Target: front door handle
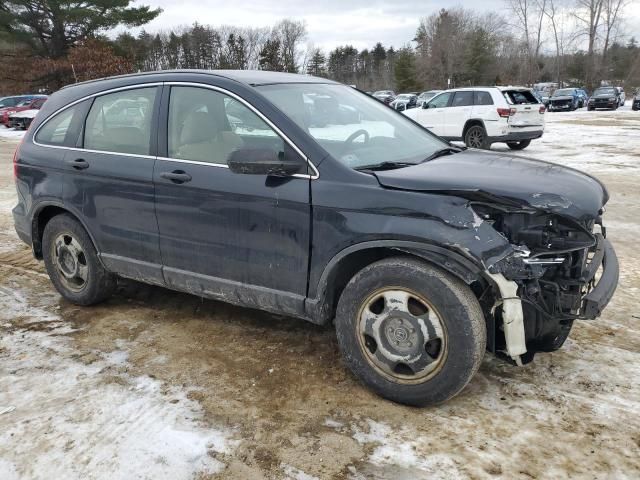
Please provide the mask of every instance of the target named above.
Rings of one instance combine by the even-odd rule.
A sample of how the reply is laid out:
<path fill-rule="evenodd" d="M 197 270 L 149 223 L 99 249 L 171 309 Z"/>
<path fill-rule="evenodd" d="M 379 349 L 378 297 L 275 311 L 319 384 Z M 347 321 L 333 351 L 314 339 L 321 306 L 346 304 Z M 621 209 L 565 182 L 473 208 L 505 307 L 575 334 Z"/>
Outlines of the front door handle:
<path fill-rule="evenodd" d="M 89 163 L 85 160 L 81 158 L 76 159 L 72 160 L 67 160 L 65 163 L 73 168 L 77 170 L 83 170 L 89 168 Z"/>
<path fill-rule="evenodd" d="M 171 172 L 164 172 L 160 173 L 160 177 L 164 179 L 172 181 L 173 183 L 180 184 L 185 183 L 191 181 L 192 177 L 187 173 L 181 170 L 176 170 Z"/>

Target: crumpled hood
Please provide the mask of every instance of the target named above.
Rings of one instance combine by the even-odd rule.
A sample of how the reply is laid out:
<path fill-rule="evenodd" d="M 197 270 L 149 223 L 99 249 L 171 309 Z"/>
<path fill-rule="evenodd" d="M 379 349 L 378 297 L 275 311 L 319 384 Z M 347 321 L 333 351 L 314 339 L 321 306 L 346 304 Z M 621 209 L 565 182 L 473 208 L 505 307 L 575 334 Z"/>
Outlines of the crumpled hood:
<path fill-rule="evenodd" d="M 476 150 L 467 150 L 460 153 L 444 156 L 422 164 L 404 168 L 374 172 L 380 184 L 385 187 L 399 189 L 437 193 L 443 192 L 467 198 L 479 198 L 488 201 L 503 201 L 507 204 L 530 207 L 565 216 L 581 222 L 593 220 L 598 216 L 601 208 L 608 200 L 608 194 L 605 187 L 597 179 L 577 170 L 546 162 L 507 154 L 500 154 Z"/>
<path fill-rule="evenodd" d="M 551 101 L 553 102 L 556 101 L 560 101 L 573 100 L 574 98 L 573 96 L 569 95 L 565 95 L 561 96 L 551 97 Z"/>

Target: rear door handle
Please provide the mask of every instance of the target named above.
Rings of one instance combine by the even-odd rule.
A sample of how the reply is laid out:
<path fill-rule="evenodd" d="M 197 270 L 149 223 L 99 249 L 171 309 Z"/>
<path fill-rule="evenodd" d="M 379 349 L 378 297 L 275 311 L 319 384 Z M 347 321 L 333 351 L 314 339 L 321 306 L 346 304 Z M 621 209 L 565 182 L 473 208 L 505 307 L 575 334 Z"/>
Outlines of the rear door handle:
<path fill-rule="evenodd" d="M 65 163 L 73 168 L 77 170 L 83 170 L 89 168 L 90 164 L 85 160 L 81 158 L 76 159 L 72 160 L 67 160 Z"/>
<path fill-rule="evenodd" d="M 160 173 L 160 177 L 164 179 L 172 181 L 173 183 L 180 184 L 185 183 L 191 181 L 192 177 L 187 173 L 181 170 L 176 170 L 171 172 L 164 172 Z"/>

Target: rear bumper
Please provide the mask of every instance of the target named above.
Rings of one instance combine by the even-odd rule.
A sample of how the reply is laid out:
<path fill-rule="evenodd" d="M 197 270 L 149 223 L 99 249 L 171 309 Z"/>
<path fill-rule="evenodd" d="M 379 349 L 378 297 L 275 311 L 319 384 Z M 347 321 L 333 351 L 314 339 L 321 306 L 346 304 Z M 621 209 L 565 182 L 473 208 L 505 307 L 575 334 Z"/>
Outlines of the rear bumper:
<path fill-rule="evenodd" d="M 13 208 L 12 213 L 14 222 L 14 226 L 17 234 L 22 241 L 31 246 L 32 245 L 31 230 L 31 225 L 29 219 L 23 214 L 21 205 L 17 205 L 17 206 Z"/>
<path fill-rule="evenodd" d="M 602 272 L 598 281 L 591 290 L 583 298 L 581 312 L 581 317 L 585 319 L 594 319 L 599 316 L 612 298 L 617 286 L 619 277 L 619 263 L 614 249 L 610 242 L 606 239 L 602 238 L 597 247 L 594 259 L 597 259 L 596 263 L 589 268 L 589 274 L 593 278 L 597 270 L 602 266 Z"/>
<path fill-rule="evenodd" d="M 510 132 L 506 135 L 494 136 L 489 137 L 490 142 L 494 143 L 499 142 L 513 142 L 541 138 L 544 132 L 543 130 L 533 130 L 531 131 L 514 131 Z"/>

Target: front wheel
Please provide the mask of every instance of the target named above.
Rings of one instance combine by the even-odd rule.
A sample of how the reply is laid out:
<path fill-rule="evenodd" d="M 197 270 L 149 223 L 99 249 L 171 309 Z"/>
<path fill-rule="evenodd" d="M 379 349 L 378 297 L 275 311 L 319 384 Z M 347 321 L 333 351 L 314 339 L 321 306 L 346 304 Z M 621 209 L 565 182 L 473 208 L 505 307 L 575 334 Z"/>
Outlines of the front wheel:
<path fill-rule="evenodd" d="M 484 127 L 479 125 L 474 125 L 469 128 L 466 132 L 464 138 L 465 143 L 467 147 L 471 148 L 482 149 L 489 149 L 491 145 L 488 139 L 487 133 Z"/>
<path fill-rule="evenodd" d="M 531 142 L 530 138 L 529 140 L 525 140 L 514 142 L 507 142 L 507 146 L 512 150 L 522 150 L 529 146 Z"/>
<path fill-rule="evenodd" d="M 43 234 L 43 256 L 47 272 L 52 282 L 60 294 L 70 302 L 80 305 L 90 305 L 98 303 L 109 297 L 115 289 L 116 279 L 114 275 L 105 270 L 98 258 L 96 250 L 89 236 L 81 224 L 70 215 L 63 214 L 54 217 L 46 224 Z"/>
<path fill-rule="evenodd" d="M 459 393 L 467 384 L 479 368 L 486 346 L 486 327 L 480 305 L 468 286 L 448 273 L 421 261 L 406 257 L 394 257 L 373 263 L 357 273 L 345 288 L 339 300 L 335 322 L 338 342 L 346 364 L 361 381 L 382 397 L 404 404 L 422 406 L 444 402 Z"/>

